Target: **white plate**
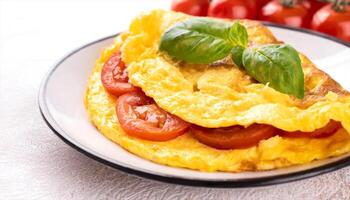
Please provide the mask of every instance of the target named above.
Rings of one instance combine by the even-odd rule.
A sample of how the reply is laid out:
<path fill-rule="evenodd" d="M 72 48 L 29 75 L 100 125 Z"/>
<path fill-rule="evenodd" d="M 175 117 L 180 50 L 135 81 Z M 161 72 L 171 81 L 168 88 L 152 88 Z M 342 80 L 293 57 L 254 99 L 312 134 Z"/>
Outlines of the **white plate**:
<path fill-rule="evenodd" d="M 269 171 L 261 172 L 226 173 L 222 172 L 209 173 L 160 165 L 141 158 L 128 152 L 99 133 L 89 121 L 83 103 L 83 99 L 88 77 L 96 60 L 99 56 L 103 48 L 111 44 L 115 36 L 111 36 L 93 42 L 77 49 L 60 60 L 50 71 L 43 80 L 39 94 L 39 106 L 43 117 L 50 128 L 69 145 L 92 158 L 116 168 L 134 174 L 158 180 L 189 185 L 219 187 L 240 187 L 265 185 L 281 183 L 310 177 L 341 168 L 350 164 L 350 154 L 330 159 L 314 162 L 304 165 Z M 304 53 L 322 69 L 326 71 L 346 88 L 350 89 L 350 80 L 348 76 L 350 69 L 348 65 L 350 61 L 350 50 L 349 45 L 323 35 L 304 30 L 287 28 L 275 25 L 269 24 L 273 32 L 278 39 L 290 44 L 300 51 Z"/>

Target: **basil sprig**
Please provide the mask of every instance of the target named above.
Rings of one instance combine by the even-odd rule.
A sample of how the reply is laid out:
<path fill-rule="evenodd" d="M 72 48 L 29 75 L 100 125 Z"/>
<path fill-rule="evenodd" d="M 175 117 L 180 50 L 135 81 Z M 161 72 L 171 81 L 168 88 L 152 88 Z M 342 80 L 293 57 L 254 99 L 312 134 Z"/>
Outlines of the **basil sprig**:
<path fill-rule="evenodd" d="M 274 89 L 283 93 L 293 95 L 300 99 L 304 97 L 304 77 L 299 56 L 296 50 L 288 44 L 272 44 L 248 47 L 248 34 L 246 28 L 238 22 L 232 24 L 217 20 L 202 18 L 190 18 L 192 19 L 177 23 L 171 27 L 162 35 L 159 50 L 166 52 L 171 56 L 179 60 L 197 64 L 208 64 L 222 59 L 230 55 L 236 65 L 245 69 L 249 75 L 261 83 L 266 84 Z"/>
<path fill-rule="evenodd" d="M 228 23 L 216 20 L 201 18 L 193 18 L 183 22 L 179 22 L 166 31 L 162 36 L 159 48 L 161 51 L 165 51 L 176 59 L 182 60 L 190 63 L 203 64 L 208 64 L 226 57 L 235 45 L 242 45 L 246 46 L 248 41 L 248 36 L 244 27 L 238 23 L 236 23 L 232 26 Z M 246 40 L 241 38 L 246 37 Z"/>

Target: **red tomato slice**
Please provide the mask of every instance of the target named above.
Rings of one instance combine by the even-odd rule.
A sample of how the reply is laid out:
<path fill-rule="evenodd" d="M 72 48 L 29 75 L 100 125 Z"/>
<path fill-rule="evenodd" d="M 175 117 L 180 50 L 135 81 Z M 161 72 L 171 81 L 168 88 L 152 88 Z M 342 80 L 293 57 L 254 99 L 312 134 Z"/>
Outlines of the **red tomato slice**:
<path fill-rule="evenodd" d="M 195 137 L 202 143 L 215 148 L 220 149 L 236 149 L 247 148 L 258 144 L 260 140 L 267 139 L 277 134 L 277 129 L 272 126 L 268 125 L 258 124 L 254 124 L 246 128 L 239 126 L 234 126 L 223 128 L 208 128 L 200 127 L 195 125 L 191 126 L 191 131 Z"/>
<path fill-rule="evenodd" d="M 173 0 L 171 6 L 171 10 L 179 12 L 182 12 L 190 15 L 199 16 L 206 16 L 209 4 L 209 0 Z"/>
<path fill-rule="evenodd" d="M 255 1 L 256 0 L 212 0 L 209 6 L 208 12 L 208 16 L 221 18 L 238 19 L 255 19 L 257 14 L 257 5 Z"/>
<path fill-rule="evenodd" d="M 122 95 L 118 98 L 117 103 L 116 110 L 118 119 L 123 130 L 128 134 L 142 139 L 156 141 L 165 141 L 173 139 L 185 133 L 185 131 L 189 128 L 190 124 L 175 116 L 163 110 L 155 104 L 153 100 L 141 92 L 133 92 Z"/>
<path fill-rule="evenodd" d="M 304 137 L 319 138 L 323 138 L 328 137 L 334 134 L 338 129 L 342 127 L 340 122 L 337 122 L 333 120 L 331 120 L 325 127 L 318 129 L 312 132 L 308 132 L 294 131 L 296 132 L 279 131 L 281 132 L 277 133 L 283 137 L 301 138 Z"/>
<path fill-rule="evenodd" d="M 124 63 L 121 59 L 121 57 L 120 53 L 114 53 L 104 65 L 102 69 L 101 76 L 101 80 L 104 87 L 110 94 L 117 96 L 130 92 L 132 92 L 140 90 L 139 88 L 134 86 L 128 82 L 128 79 L 126 67 Z"/>

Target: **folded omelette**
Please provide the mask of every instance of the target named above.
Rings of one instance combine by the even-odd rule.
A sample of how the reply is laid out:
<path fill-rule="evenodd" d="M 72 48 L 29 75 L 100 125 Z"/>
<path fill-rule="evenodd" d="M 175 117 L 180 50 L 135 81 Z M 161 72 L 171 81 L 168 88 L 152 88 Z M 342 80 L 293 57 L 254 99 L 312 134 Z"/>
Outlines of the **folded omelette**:
<path fill-rule="evenodd" d="M 299 53 L 304 74 L 305 96 L 301 99 L 279 92 L 265 84 L 259 83 L 254 80 L 243 70 L 227 62 L 216 62 L 214 67 L 208 64 L 191 64 L 175 60 L 159 50 L 159 44 L 163 33 L 174 24 L 192 18 L 188 15 L 162 10 L 156 10 L 141 14 L 133 20 L 128 31 L 117 36 L 114 43 L 103 51 L 90 76 L 84 101 L 91 121 L 103 135 L 132 153 L 149 160 L 162 164 L 204 171 L 224 171 L 231 172 L 268 170 L 306 163 L 340 155 L 350 151 L 350 95 L 328 75 L 320 70 L 306 57 Z M 223 150 L 214 148 L 201 143 L 194 137 L 192 132 L 188 131 L 175 139 L 160 142 L 141 139 L 126 134 L 120 126 L 116 112 L 116 102 L 117 98 L 106 91 L 101 81 L 101 71 L 104 65 L 115 52 L 121 52 L 121 58 L 127 67 L 127 75 L 131 84 L 138 87 L 160 107 L 167 112 L 191 124 L 208 128 L 214 128 L 227 127 L 239 125 L 245 127 L 255 124 L 266 124 L 281 130 L 291 132 L 296 131 L 311 132 L 326 126 L 331 121 L 341 122 L 341 127 L 332 136 L 321 138 L 291 138 L 277 135 L 261 141 L 256 145 L 248 148 Z M 277 44 L 282 42 L 276 39 L 267 27 L 255 21 L 241 20 L 249 35 L 249 45 Z"/>

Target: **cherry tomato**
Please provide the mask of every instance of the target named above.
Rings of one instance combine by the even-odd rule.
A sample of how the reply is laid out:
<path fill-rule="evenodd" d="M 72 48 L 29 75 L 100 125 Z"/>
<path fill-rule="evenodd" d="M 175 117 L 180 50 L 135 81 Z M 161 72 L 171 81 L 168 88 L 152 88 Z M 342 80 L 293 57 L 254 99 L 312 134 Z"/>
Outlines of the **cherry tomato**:
<path fill-rule="evenodd" d="M 198 16 L 206 16 L 207 14 L 209 4 L 209 0 L 173 0 L 171 5 L 171 9 L 174 11 L 181 12 L 191 15 Z"/>
<path fill-rule="evenodd" d="M 173 115 L 168 113 L 157 106 L 152 99 L 148 97 L 142 92 L 133 92 L 122 95 L 118 98 L 116 107 L 116 111 L 119 122 L 123 130 L 128 134 L 132 136 L 147 140 L 158 141 L 164 141 L 173 139 L 180 135 L 184 134 L 187 129 L 189 128 L 190 124 L 177 117 Z"/>
<path fill-rule="evenodd" d="M 342 127 L 340 123 L 332 120 L 324 127 L 316 130 L 312 132 L 303 132 L 299 131 L 291 132 L 282 131 L 277 134 L 281 135 L 283 137 L 302 138 L 303 137 L 320 138 L 323 138 L 328 137 L 334 134 L 338 129 Z"/>
<path fill-rule="evenodd" d="M 306 8 L 307 8 L 309 16 L 311 16 L 312 17 L 314 13 L 324 6 L 325 4 L 326 6 L 326 3 L 318 1 L 319 0 L 300 0 L 300 3 Z"/>
<path fill-rule="evenodd" d="M 212 0 L 209 6 L 208 15 L 208 16 L 221 18 L 238 19 L 255 19 L 257 15 L 257 6 L 254 0 Z"/>
<path fill-rule="evenodd" d="M 333 6 L 331 5 L 326 5 L 314 14 L 311 24 L 311 28 L 314 30 L 322 32 L 336 37 L 344 40 L 348 42 L 350 42 L 350 6 L 346 6 L 343 11 L 337 11 L 331 7 Z"/>
<path fill-rule="evenodd" d="M 129 83 L 128 84 L 128 79 L 126 67 L 124 63 L 121 59 L 120 53 L 114 53 L 104 65 L 102 69 L 101 76 L 101 81 L 105 89 L 111 94 L 117 96 L 119 96 L 125 93 L 130 92 L 141 90 L 139 88 L 134 86 Z"/>
<path fill-rule="evenodd" d="M 279 0 L 274 0 L 265 5 L 262 9 L 259 18 L 260 20 L 272 22 L 286 25 L 296 27 L 308 27 L 310 22 L 310 21 L 307 9 L 301 4 L 297 3 L 293 5 L 288 6 L 281 4 Z"/>
<path fill-rule="evenodd" d="M 277 133 L 278 129 L 274 128 L 273 126 L 260 124 L 254 124 L 246 128 L 239 126 L 233 126 L 225 128 L 207 128 L 196 126 L 195 125 L 191 126 L 191 131 L 196 139 L 202 143 L 215 148 L 220 149 L 237 149 L 250 147 L 258 144 L 260 140 L 267 139 L 272 137 Z"/>
<path fill-rule="evenodd" d="M 259 9 L 260 9 L 267 4 L 270 0 L 256 0 L 256 4 L 257 4 Z"/>

